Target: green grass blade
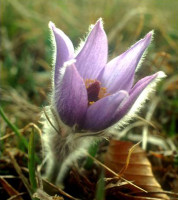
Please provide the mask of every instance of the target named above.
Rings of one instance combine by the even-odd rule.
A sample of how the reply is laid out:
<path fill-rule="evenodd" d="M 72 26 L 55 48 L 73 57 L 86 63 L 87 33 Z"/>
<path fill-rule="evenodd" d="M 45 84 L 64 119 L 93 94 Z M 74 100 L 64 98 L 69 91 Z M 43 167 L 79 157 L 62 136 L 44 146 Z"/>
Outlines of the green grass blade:
<path fill-rule="evenodd" d="M 22 136 L 24 135 L 21 135 L 17 127 L 10 122 L 4 112 L 2 108 L 0 106 L 0 114 L 9 127 L 11 128 L 20 139 L 22 143 L 25 147 L 27 150 L 28 146 L 28 143 L 26 139 L 24 139 L 26 138 Z"/>
<path fill-rule="evenodd" d="M 104 174 L 104 170 L 102 170 L 99 181 L 98 181 L 96 189 L 96 194 L 95 199 L 98 200 L 104 200 L 105 198 L 105 189 Z"/>
<path fill-rule="evenodd" d="M 34 135 L 34 129 L 32 129 L 32 130 L 29 141 L 28 150 L 28 161 L 29 177 L 30 181 L 33 192 L 35 192 L 36 188 L 37 190 L 37 185 L 35 175 L 35 150 Z"/>
<path fill-rule="evenodd" d="M 95 142 L 97 143 L 91 145 L 88 151 L 88 152 L 92 157 L 96 157 L 95 156 L 98 150 L 99 142 Z M 86 160 L 85 169 L 91 169 L 91 168 L 93 165 L 94 160 L 92 158 L 88 157 Z"/>

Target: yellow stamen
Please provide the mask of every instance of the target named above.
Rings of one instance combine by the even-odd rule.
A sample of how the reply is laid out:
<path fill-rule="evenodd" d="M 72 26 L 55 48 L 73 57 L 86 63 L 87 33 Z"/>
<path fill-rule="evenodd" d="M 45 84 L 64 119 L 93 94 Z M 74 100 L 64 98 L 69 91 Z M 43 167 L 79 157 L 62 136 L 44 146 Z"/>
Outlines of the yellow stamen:
<path fill-rule="evenodd" d="M 89 105 L 91 105 L 95 103 L 96 102 L 93 101 L 89 102 Z"/>
<path fill-rule="evenodd" d="M 95 82 L 97 80 L 87 79 L 86 78 L 85 83 L 86 88 L 88 88 L 91 84 Z"/>
<path fill-rule="evenodd" d="M 109 93 L 107 93 L 107 89 L 105 87 L 101 87 L 99 93 L 98 98 L 100 99 L 104 97 L 109 95 Z"/>
<path fill-rule="evenodd" d="M 101 83 L 99 81 L 100 86 L 100 90 L 98 96 L 98 100 L 103 98 L 104 97 L 108 96 L 109 95 L 111 94 L 107 93 L 107 88 L 103 87 L 101 87 Z M 86 79 L 85 79 L 84 83 L 85 81 L 85 85 L 86 89 L 89 88 L 90 85 L 97 81 L 98 80 Z M 90 104 L 88 105 L 91 105 L 96 102 L 92 101 L 88 103 Z"/>

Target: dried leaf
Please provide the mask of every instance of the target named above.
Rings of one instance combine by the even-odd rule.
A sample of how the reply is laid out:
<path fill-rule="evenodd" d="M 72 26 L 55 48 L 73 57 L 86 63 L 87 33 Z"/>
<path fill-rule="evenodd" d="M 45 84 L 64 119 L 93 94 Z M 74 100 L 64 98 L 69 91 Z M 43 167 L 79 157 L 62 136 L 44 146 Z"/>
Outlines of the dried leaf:
<path fill-rule="evenodd" d="M 106 167 L 107 166 L 114 171 L 119 174 L 121 171 L 123 177 L 130 181 L 133 181 L 133 183 L 149 192 L 147 193 L 142 193 L 136 188 L 131 185 L 128 185 L 124 187 L 127 188 L 128 195 L 134 194 L 134 198 L 132 199 L 135 199 L 135 194 L 136 196 L 153 197 L 163 199 L 169 199 L 167 195 L 160 193 L 162 192 L 164 193 L 160 185 L 155 178 L 152 172 L 151 165 L 149 161 L 146 156 L 146 154 L 139 146 L 135 146 L 134 150 L 129 156 L 129 151 L 133 145 L 133 143 L 125 141 L 122 141 L 112 140 L 109 146 L 107 153 L 106 153 L 104 158 L 105 162 Z M 107 171 L 106 172 L 106 176 L 108 177 L 112 177 L 113 175 Z M 154 195 L 149 193 L 154 192 Z M 130 160 L 127 158 L 130 156 Z"/>
<path fill-rule="evenodd" d="M 4 178 L 0 178 L 0 182 L 3 187 L 9 195 L 9 196 L 14 197 L 12 196 L 17 196 L 19 197 L 16 197 L 16 200 L 23 200 L 23 198 L 19 196 L 18 196 L 20 193 L 7 182 Z"/>

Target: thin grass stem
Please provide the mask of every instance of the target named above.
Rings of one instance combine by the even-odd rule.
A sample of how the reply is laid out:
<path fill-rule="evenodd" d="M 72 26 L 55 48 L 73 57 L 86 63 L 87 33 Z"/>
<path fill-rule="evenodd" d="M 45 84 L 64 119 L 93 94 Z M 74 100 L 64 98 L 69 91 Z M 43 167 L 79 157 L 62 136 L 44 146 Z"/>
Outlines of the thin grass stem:
<path fill-rule="evenodd" d="M 20 133 L 18 129 L 15 125 L 11 123 L 5 114 L 1 106 L 0 109 L 0 115 L 1 115 L 3 119 L 7 124 L 14 132 L 20 139 L 22 142 L 22 143 L 27 150 L 28 148 L 28 143 L 26 139 L 25 140 L 25 136 L 24 138 Z"/>
<path fill-rule="evenodd" d="M 30 181 L 33 192 L 35 192 L 37 188 L 37 185 L 35 173 L 35 150 L 34 135 L 34 130 L 33 128 L 30 136 L 30 138 L 28 148 L 28 161 L 29 177 Z"/>

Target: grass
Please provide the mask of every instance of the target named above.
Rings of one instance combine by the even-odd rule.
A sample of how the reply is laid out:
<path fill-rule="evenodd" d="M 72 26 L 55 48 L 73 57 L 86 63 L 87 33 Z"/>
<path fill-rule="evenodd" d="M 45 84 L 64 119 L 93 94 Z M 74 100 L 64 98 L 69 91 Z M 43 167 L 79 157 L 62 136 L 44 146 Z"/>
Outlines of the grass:
<path fill-rule="evenodd" d="M 35 170 L 36 172 L 35 159 L 35 146 L 34 133 L 35 135 L 34 130 L 34 129 L 33 127 L 31 134 L 30 133 L 30 138 L 28 148 L 28 164 L 29 174 L 29 178 L 33 193 L 36 191 L 37 187 L 36 177 Z"/>
<path fill-rule="evenodd" d="M 0 106 L 0 114 L 4 120 L 7 124 L 13 131 L 21 141 L 24 147 L 27 149 L 28 145 L 28 143 L 26 139 L 22 136 L 17 127 L 10 122 L 4 112 L 2 108 Z"/>
<path fill-rule="evenodd" d="M 149 127 L 148 130 L 151 136 L 160 136 L 170 141 L 169 148 L 172 152 L 172 157 L 177 150 L 178 136 L 178 63 L 178 0 L 156 0 L 142 1 L 130 0 L 126 1 L 122 0 L 113 0 L 109 1 L 105 0 L 61 1 L 56 0 L 50 1 L 36 0 L 2 0 L 1 5 L 0 20 L 1 24 L 0 69 L 1 78 L 0 86 L 1 105 L 0 112 L 1 116 L 0 121 L 1 141 L 0 157 L 1 161 L 0 166 L 0 179 L 2 176 L 18 175 L 19 166 L 23 175 L 21 180 L 27 180 L 23 178 L 28 176 L 27 185 L 31 188 L 30 193 L 40 186 L 35 177 L 37 163 L 42 162 L 40 138 L 36 133 L 41 131 L 40 116 L 42 106 L 47 105 L 51 84 L 51 77 L 52 49 L 49 30 L 48 29 L 48 22 L 52 21 L 68 35 L 74 43 L 75 47 L 80 43 L 80 38 L 84 37 L 89 25 L 94 22 L 101 16 L 104 20 L 104 26 L 108 36 L 109 50 L 109 59 L 123 52 L 136 41 L 142 37 L 149 31 L 154 29 L 155 33 L 154 39 L 143 64 L 137 75 L 138 79 L 146 75 L 154 73 L 158 71 L 164 71 L 167 75 L 167 79 L 160 84 L 155 94 L 142 112 L 141 117 L 144 118 L 149 111 L 150 106 L 158 97 L 159 102 L 154 110 L 151 121 L 157 129 Z M 11 166 L 10 169 L 5 159 L 9 150 L 11 151 Z M 25 128 L 30 122 L 40 127 L 32 131 L 28 128 Z M 97 199 L 103 199 L 100 189 L 103 185 L 102 180 L 98 187 Z M 176 169 L 178 168 L 177 156 L 176 155 L 170 165 Z M 130 134 L 135 131 L 141 135 L 142 128 L 131 128 Z M 7 191 L 0 190 L 0 196 L 3 195 L 8 198 Z M 88 159 L 87 164 L 90 169 L 93 164 L 92 159 Z M 29 191 L 19 184 L 19 192 Z M 96 154 L 97 148 L 92 148 L 91 153 Z M 11 171 L 13 167 L 15 162 L 16 169 L 16 173 Z M 174 191 L 174 189 L 166 185 L 167 189 Z M 31 194 L 24 197 L 31 199 Z M 14 180 L 18 182 L 19 180 L 15 178 Z M 12 179 L 10 181 L 14 187 Z"/>

